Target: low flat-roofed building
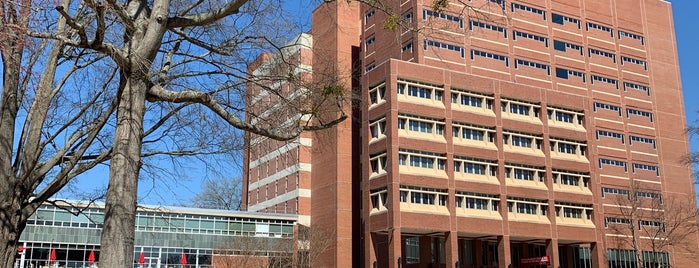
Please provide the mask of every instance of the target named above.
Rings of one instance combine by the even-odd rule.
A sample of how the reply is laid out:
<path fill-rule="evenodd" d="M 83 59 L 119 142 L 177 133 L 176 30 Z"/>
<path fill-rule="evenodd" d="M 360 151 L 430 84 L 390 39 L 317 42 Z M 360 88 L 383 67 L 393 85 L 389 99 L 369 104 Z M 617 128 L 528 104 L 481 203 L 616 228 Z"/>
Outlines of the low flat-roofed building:
<path fill-rule="evenodd" d="M 234 264 L 239 262 L 258 263 L 265 267 L 272 262 L 290 263 L 293 256 L 293 242 L 297 215 L 261 213 L 163 206 L 139 206 L 136 217 L 136 229 L 134 258 L 133 267 L 228 267 L 222 264 Z M 41 206 L 29 220 L 20 238 L 21 246 L 16 258 L 16 267 L 22 268 L 35 267 L 97 267 L 99 263 L 100 238 L 104 216 L 104 204 L 90 204 L 83 202 L 54 201 Z"/>

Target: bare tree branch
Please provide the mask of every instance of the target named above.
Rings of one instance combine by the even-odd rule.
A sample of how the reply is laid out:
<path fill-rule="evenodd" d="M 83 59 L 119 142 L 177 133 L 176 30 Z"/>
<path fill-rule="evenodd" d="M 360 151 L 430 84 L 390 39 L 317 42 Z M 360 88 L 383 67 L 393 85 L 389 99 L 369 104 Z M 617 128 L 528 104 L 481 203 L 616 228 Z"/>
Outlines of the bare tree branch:
<path fill-rule="evenodd" d="M 228 2 L 222 7 L 208 12 L 190 15 L 172 17 L 167 19 L 167 28 L 173 29 L 183 27 L 202 26 L 207 25 L 218 20 L 230 15 L 237 14 L 239 10 L 242 5 L 248 2 L 248 0 L 232 0 Z"/>

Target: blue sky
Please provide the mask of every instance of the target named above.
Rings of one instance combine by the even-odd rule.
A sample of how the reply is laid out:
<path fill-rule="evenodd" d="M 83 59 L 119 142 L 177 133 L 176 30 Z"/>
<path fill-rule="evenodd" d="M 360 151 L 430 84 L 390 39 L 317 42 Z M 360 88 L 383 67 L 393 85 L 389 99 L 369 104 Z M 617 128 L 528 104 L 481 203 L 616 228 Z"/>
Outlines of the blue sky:
<path fill-rule="evenodd" d="M 674 22 L 676 34 L 684 96 L 684 100 L 688 124 L 697 124 L 699 109 L 699 65 L 699 50 L 697 50 L 697 41 L 699 41 L 699 31 L 696 26 L 697 24 L 697 15 L 696 10 L 699 9 L 699 1 L 688 0 L 672 1 L 674 17 Z M 692 142 L 692 151 L 699 151 L 699 139 L 695 138 Z"/>
<path fill-rule="evenodd" d="M 688 123 L 699 125 L 699 49 L 696 48 L 699 40 L 699 31 L 696 20 L 697 14 L 695 10 L 699 10 L 699 0 L 679 0 L 672 2 L 677 42 L 684 95 L 684 100 Z M 201 183 L 204 179 L 218 176 L 201 171 L 190 173 L 188 178 L 173 181 L 169 178 L 162 182 L 156 179 L 142 180 L 139 189 L 141 202 L 148 204 L 156 204 L 173 205 L 186 204 L 188 199 L 199 191 Z M 288 8 L 300 11 L 293 14 L 296 20 L 304 24 L 302 28 L 307 28 L 310 12 L 309 6 L 317 6 L 317 0 L 303 0 L 301 1 L 287 1 Z M 76 185 L 89 184 L 96 188 L 106 187 L 106 178 L 108 174 L 106 167 L 101 167 L 90 173 L 89 177 L 96 176 L 102 178 L 101 183 L 88 182 L 83 179 Z M 699 153 L 699 136 L 691 141 L 691 150 Z M 238 177 L 240 172 L 236 170 L 230 170 L 229 177 Z"/>
<path fill-rule="evenodd" d="M 695 26 L 698 25 L 696 19 L 699 8 L 699 1 L 695 0 L 677 0 L 672 2 L 678 50 L 679 54 L 681 75 L 684 95 L 684 100 L 688 124 L 699 124 L 699 29 Z M 309 6 L 313 6 L 318 3 L 312 0 L 308 4 L 308 0 L 303 0 L 294 4 L 295 1 L 289 1 L 285 4 L 301 12 L 295 13 L 296 19 L 305 25 L 301 27 L 308 27 L 308 22 L 302 22 L 309 19 L 310 13 Z M 192 177 L 192 180 L 184 182 L 175 182 L 175 184 L 183 184 L 178 197 L 176 197 L 180 202 L 184 201 L 190 196 L 194 195 L 198 189 L 198 180 Z M 154 196 L 146 197 L 144 201 L 154 203 L 163 203 L 162 195 L 155 193 L 149 193 Z M 699 137 L 690 140 L 692 152 L 699 152 Z M 145 185 L 141 189 L 150 187 Z M 233 176 L 238 174 L 230 174 Z M 165 196 L 169 196 L 166 192 Z"/>

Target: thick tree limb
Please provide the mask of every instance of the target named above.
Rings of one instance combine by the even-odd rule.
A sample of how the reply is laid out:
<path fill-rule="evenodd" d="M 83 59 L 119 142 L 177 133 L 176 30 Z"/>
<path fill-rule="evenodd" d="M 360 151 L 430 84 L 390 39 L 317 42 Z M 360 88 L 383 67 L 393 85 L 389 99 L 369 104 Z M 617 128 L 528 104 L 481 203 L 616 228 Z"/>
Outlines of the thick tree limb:
<path fill-rule="evenodd" d="M 190 90 L 177 92 L 167 90 L 160 86 L 156 85 L 148 89 L 149 101 L 167 101 L 177 103 L 183 103 L 190 102 L 202 104 L 208 108 L 232 126 L 234 127 L 260 135 L 266 136 L 276 140 L 290 140 L 299 136 L 302 131 L 327 129 L 345 120 L 347 116 L 343 111 L 336 119 L 317 125 L 308 125 L 293 127 L 290 129 L 272 129 L 262 128 L 244 121 L 228 111 L 208 94 L 202 92 Z"/>
<path fill-rule="evenodd" d="M 167 26 L 170 30 L 181 27 L 202 26 L 207 25 L 211 23 L 221 19 L 227 16 L 238 13 L 241 6 L 248 2 L 248 0 L 231 0 L 222 7 L 218 9 L 208 12 L 191 15 L 183 16 L 178 16 L 172 17 L 167 19 Z"/>
<path fill-rule="evenodd" d="M 129 31 L 133 30 L 135 27 L 134 22 L 120 3 L 116 2 L 116 0 L 106 0 L 106 1 L 114 11 L 122 22 L 125 27 Z"/>

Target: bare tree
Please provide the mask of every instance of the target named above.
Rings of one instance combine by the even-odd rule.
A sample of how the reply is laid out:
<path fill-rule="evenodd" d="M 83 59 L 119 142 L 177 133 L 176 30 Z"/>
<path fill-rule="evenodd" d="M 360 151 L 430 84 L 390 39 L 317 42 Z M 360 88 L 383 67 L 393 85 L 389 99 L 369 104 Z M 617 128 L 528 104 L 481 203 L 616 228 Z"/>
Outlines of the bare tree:
<path fill-rule="evenodd" d="M 301 225 L 298 225 L 297 243 L 295 251 L 296 259 L 295 261 L 298 267 L 308 268 L 313 267 L 314 262 L 317 260 L 331 248 L 336 235 L 325 230 Z"/>
<path fill-rule="evenodd" d="M 291 259 L 290 250 L 292 247 L 291 238 L 277 238 L 261 237 L 250 235 L 231 238 L 223 242 L 213 250 L 213 265 L 216 267 L 228 268 L 239 267 L 264 268 L 270 267 L 275 257 L 285 256 L 287 259 Z"/>
<path fill-rule="evenodd" d="M 229 152 L 236 145 L 227 140 L 228 133 L 241 130 L 279 140 L 293 140 L 303 131 L 329 128 L 346 119 L 349 79 L 335 70 L 314 71 L 312 81 L 293 75 L 298 62 L 284 56 L 290 32 L 299 32 L 285 18 L 283 6 L 272 0 L 181 1 L 153 0 L 116 1 L 64 0 L 58 2 L 31 0 L 2 1 L 0 7 L 2 21 L 0 28 L 3 82 L 0 110 L 0 252 L 1 265 L 11 268 L 17 248 L 17 241 L 27 219 L 41 203 L 67 185 L 71 179 L 100 164 L 109 164 L 110 169 L 100 263 L 107 267 L 125 267 L 132 263 L 138 181 L 142 168 L 147 167 L 146 157 L 204 156 Z M 251 98 L 245 88 L 253 85 L 278 98 L 283 105 L 272 112 L 257 113 L 246 110 L 245 100 Z M 281 55 L 275 71 L 249 74 L 247 67 L 262 51 Z M 389 14 L 385 27 L 390 28 L 401 22 L 390 2 L 359 0 Z M 306 89 L 305 94 L 291 99 L 272 85 L 282 80 Z M 280 124 L 279 118 L 300 118 L 290 124 Z M 445 8 L 445 1 L 435 1 L 435 10 Z M 158 165 L 152 165 L 153 170 L 163 170 Z"/>
<path fill-rule="evenodd" d="M 301 225 L 297 225 L 297 231 L 293 237 L 279 238 L 262 237 L 251 235 L 231 238 L 221 243 L 214 250 L 214 255 L 213 264 L 217 267 L 229 267 L 290 268 L 294 267 L 303 268 L 310 268 L 317 259 L 329 249 L 332 244 L 333 235 L 322 230 L 316 229 Z"/>
<path fill-rule="evenodd" d="M 0 103 L 0 243 L 0 267 L 13 267 L 18 240 L 27 220 L 42 203 L 66 185 L 70 179 L 109 159 L 109 145 L 103 141 L 111 139 L 111 134 L 103 130 L 109 125 L 118 102 L 111 96 L 115 88 L 110 85 L 116 77 L 116 70 L 97 64 L 104 56 L 90 54 L 76 57 L 77 50 L 66 54 L 65 44 L 60 41 L 28 40 L 25 34 L 30 30 L 30 19 L 44 8 L 46 3 L 35 3 L 29 0 L 0 2 L 0 36 L 3 40 L 0 45 L 3 67 L 2 99 Z M 58 17 L 52 24 L 52 28 L 59 33 L 65 31 L 67 20 Z M 89 77 L 80 75 L 87 68 L 100 68 L 102 75 Z M 74 87 L 70 93 L 63 89 L 77 83 L 91 84 L 91 87 Z"/>
<path fill-rule="evenodd" d="M 101 263 L 108 267 L 122 267 L 132 262 L 135 210 L 138 179 L 145 157 L 172 156 L 203 156 L 228 152 L 240 144 L 230 143 L 232 129 L 241 129 L 278 139 L 292 139 L 302 131 L 327 128 L 346 118 L 341 109 L 345 96 L 333 82 L 341 79 L 327 73 L 332 80 L 310 84 L 285 74 L 273 73 L 248 79 L 246 64 L 262 51 L 284 52 L 285 47 L 277 41 L 288 39 L 283 23 L 272 25 L 280 15 L 280 9 L 271 2 L 256 2 L 243 7 L 244 1 L 220 3 L 193 3 L 134 1 L 122 2 L 112 1 L 102 2 L 65 0 L 59 3 L 24 1 L 2 1 L 0 7 L 3 21 L 0 25 L 3 83 L 0 107 L 0 256 L 1 267 L 12 267 L 19 237 L 29 217 L 39 205 L 68 184 L 71 179 L 102 163 L 109 163 L 111 167 Z M 245 84 L 281 80 L 290 81 L 308 89 L 307 94 L 296 99 L 285 99 L 285 107 L 265 116 L 245 112 Z M 304 119 L 290 125 L 280 125 L 269 119 L 287 117 L 300 114 Z M 244 116 L 261 118 L 256 125 L 243 120 Z M 295 68 L 292 61 L 278 63 L 288 70 Z M 326 116 L 320 107 L 337 111 Z M 273 87 L 261 87 L 274 95 Z M 227 17 L 239 13 L 235 19 Z M 267 28 L 257 21 L 264 21 Z"/>
<path fill-rule="evenodd" d="M 615 234 L 614 242 L 618 248 L 628 248 L 633 250 L 639 268 L 649 268 L 664 267 L 660 254 L 676 249 L 693 254 L 699 253 L 696 248 L 691 248 L 695 244 L 696 235 L 699 231 L 699 212 L 692 197 L 682 199 L 682 198 L 662 196 L 661 192 L 651 188 L 647 188 L 637 182 L 633 182 L 627 193 L 618 196 L 615 204 L 618 210 L 610 212 L 617 215 L 605 218 L 605 223 L 611 231 L 610 233 Z"/>
<path fill-rule="evenodd" d="M 242 181 L 239 177 L 230 179 L 222 178 L 218 178 L 204 181 L 205 183 L 202 188 L 201 192 L 197 193 L 191 200 L 191 205 L 201 208 L 219 209 L 228 210 L 238 210 L 240 209 L 242 194 Z"/>

